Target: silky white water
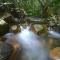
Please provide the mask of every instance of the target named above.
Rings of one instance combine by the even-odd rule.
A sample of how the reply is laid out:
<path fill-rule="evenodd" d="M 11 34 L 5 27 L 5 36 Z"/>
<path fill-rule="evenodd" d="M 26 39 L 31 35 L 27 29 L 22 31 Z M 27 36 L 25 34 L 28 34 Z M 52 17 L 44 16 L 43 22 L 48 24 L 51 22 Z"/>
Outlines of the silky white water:
<path fill-rule="evenodd" d="M 32 32 L 28 29 L 26 29 L 28 28 L 24 29 L 19 33 L 17 35 L 17 40 L 19 43 L 20 44 L 21 44 L 23 50 L 21 51 L 23 52 L 22 56 L 22 60 L 49 60 L 48 57 L 48 51 L 46 47 L 48 46 L 44 46 L 43 42 L 42 41 L 41 37 L 39 37 Z"/>

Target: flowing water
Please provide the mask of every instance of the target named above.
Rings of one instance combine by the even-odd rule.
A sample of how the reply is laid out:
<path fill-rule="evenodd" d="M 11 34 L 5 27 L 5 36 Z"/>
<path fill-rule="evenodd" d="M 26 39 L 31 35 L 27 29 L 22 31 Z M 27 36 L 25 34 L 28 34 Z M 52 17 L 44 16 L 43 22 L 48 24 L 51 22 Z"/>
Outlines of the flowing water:
<path fill-rule="evenodd" d="M 46 46 L 44 46 L 43 42 L 42 44 L 42 39 L 43 38 L 39 37 L 32 32 L 28 30 L 30 29 L 25 28 L 27 29 L 23 29 L 20 33 L 17 34 L 17 40 L 19 43 L 20 44 L 21 44 L 23 50 L 22 51 L 22 60 L 49 60 L 48 57 L 48 51 Z"/>

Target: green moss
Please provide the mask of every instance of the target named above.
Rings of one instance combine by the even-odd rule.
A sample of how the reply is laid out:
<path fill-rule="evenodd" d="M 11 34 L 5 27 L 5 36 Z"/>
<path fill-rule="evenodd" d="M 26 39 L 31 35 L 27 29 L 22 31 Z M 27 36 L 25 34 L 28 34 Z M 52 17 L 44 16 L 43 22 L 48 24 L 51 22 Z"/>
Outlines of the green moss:
<path fill-rule="evenodd" d="M 6 24 L 2 25 L 0 25 L 0 36 L 1 36 L 9 32 L 9 26 Z"/>

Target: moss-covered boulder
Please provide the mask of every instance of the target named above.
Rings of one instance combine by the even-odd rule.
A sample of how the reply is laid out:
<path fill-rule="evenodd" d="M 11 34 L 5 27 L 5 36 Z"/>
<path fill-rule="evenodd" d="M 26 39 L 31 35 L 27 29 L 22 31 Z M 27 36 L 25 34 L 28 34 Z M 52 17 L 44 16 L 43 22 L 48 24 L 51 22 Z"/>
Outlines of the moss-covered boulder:
<path fill-rule="evenodd" d="M 9 25 L 7 24 L 3 24 L 5 25 L 0 25 L 0 36 L 1 36 L 9 32 Z"/>

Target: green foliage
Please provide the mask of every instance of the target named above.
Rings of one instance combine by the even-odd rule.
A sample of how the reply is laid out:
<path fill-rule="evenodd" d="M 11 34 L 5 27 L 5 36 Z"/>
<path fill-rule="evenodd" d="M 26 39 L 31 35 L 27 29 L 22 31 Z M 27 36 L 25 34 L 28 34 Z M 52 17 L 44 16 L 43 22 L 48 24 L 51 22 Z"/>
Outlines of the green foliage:
<path fill-rule="evenodd" d="M 53 15 L 54 13 L 58 13 L 57 10 L 59 10 L 60 6 L 60 0 L 0 0 L 0 4 L 2 2 L 9 2 L 13 3 L 16 7 L 21 9 L 22 7 L 28 14 L 28 16 L 39 16 L 44 13 L 41 13 L 45 10 L 43 10 L 44 8 L 45 7 L 48 5 L 48 6 L 51 10 L 49 11 L 52 11 Z M 44 6 L 43 7 L 43 5 L 44 5 Z"/>
<path fill-rule="evenodd" d="M 58 12 L 57 12 L 60 8 L 60 0 L 52 0 L 50 1 L 49 2 L 49 6 L 52 10 L 54 14 L 57 13 L 58 15 Z"/>
<path fill-rule="evenodd" d="M 38 16 L 38 13 L 40 9 L 39 7 L 40 5 L 38 1 L 39 0 L 23 0 L 21 4 L 21 8 L 22 6 L 28 14 L 30 16 Z"/>

